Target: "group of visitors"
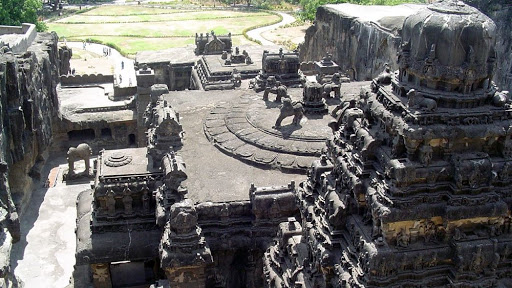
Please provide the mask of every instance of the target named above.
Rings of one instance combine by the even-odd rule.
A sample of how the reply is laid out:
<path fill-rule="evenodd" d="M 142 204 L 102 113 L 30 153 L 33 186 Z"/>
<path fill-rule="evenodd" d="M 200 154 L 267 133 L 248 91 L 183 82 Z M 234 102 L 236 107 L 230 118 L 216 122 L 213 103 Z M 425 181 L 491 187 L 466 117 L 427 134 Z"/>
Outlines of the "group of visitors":
<path fill-rule="evenodd" d="M 111 54 L 111 48 L 109 47 L 103 47 L 103 53 L 105 57 L 108 56 L 112 55 Z"/>

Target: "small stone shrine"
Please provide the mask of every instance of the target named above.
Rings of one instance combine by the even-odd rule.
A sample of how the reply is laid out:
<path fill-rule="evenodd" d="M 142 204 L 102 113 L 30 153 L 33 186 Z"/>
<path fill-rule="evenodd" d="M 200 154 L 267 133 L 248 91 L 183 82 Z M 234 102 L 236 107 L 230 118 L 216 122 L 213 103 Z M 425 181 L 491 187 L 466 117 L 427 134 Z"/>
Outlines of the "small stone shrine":
<path fill-rule="evenodd" d="M 340 68 L 332 59 L 332 54 L 328 53 L 326 53 L 328 54 L 319 61 L 315 61 L 314 64 L 316 75 L 317 82 L 321 83 L 325 83 L 331 81 L 332 76 L 336 73 L 340 73 Z"/>
<path fill-rule="evenodd" d="M 311 82 L 307 81 L 304 86 L 303 91 L 303 99 L 305 113 L 310 114 L 327 114 L 328 108 L 324 98 L 323 97 L 323 86 L 317 82 Z"/>
<path fill-rule="evenodd" d="M 496 101 L 496 88 L 491 81 L 495 66 L 495 24 L 488 17 L 460 1 L 439 1 L 406 18 L 402 30 L 403 36 L 398 71 L 391 74 L 390 84 L 375 78 L 372 85 L 375 89 L 363 88 L 357 98 L 337 111 L 339 121 L 332 138 L 328 141 L 326 154 L 312 164 L 307 180 L 298 185 L 297 194 L 302 223 L 291 220 L 281 224 L 277 243 L 265 252 L 264 266 L 267 287 L 506 287 L 512 274 L 511 195 L 511 158 L 512 108 L 507 101 Z"/>
<path fill-rule="evenodd" d="M 202 53 L 201 57 L 197 61 L 192 68 L 190 80 L 190 88 L 196 90 L 230 90 L 240 87 L 242 79 L 254 78 L 258 73 L 260 69 L 253 61 L 248 51 L 244 49 L 241 54 L 238 46 L 233 53 L 229 43 L 229 49 L 225 49 L 217 53 Z M 196 52 L 207 48 L 202 48 L 202 42 L 196 40 Z"/>
<path fill-rule="evenodd" d="M 211 33 L 207 33 L 204 36 L 202 32 L 198 35 L 196 32 L 195 39 L 196 49 L 195 51 L 196 55 L 201 55 L 222 54 L 224 51 L 231 52 L 232 46 L 231 32 L 226 35 L 216 35 L 213 30 Z"/>
<path fill-rule="evenodd" d="M 299 69 L 300 65 L 299 55 L 297 51 L 291 52 L 284 52 L 282 48 L 280 48 L 278 53 L 270 53 L 266 49 L 263 53 L 262 62 L 262 67 L 260 73 L 256 76 L 253 87 L 257 92 L 265 89 L 269 77 L 272 77 L 287 87 L 299 87 L 304 81 L 303 76 Z"/>

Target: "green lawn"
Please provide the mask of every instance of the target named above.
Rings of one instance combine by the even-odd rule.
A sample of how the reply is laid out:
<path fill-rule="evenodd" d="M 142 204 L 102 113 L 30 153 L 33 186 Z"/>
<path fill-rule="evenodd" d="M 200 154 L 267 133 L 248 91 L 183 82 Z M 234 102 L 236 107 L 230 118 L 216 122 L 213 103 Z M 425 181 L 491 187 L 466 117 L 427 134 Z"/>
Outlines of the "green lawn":
<path fill-rule="evenodd" d="M 115 44 L 122 49 L 124 53 L 131 54 L 144 50 L 159 50 L 174 47 L 181 47 L 194 43 L 194 33 L 205 33 L 213 30 L 218 34 L 232 33 L 234 45 L 240 45 L 248 42 L 244 37 L 240 36 L 246 28 L 273 23 L 279 20 L 279 16 L 264 12 L 249 12 L 225 10 L 206 11 L 166 9 L 135 6 L 110 6 L 102 6 L 87 12 L 70 16 L 48 24 L 49 31 L 56 31 L 60 38 L 65 38 L 69 41 L 76 40 L 80 41 L 88 38 L 97 40 L 102 42 Z"/>

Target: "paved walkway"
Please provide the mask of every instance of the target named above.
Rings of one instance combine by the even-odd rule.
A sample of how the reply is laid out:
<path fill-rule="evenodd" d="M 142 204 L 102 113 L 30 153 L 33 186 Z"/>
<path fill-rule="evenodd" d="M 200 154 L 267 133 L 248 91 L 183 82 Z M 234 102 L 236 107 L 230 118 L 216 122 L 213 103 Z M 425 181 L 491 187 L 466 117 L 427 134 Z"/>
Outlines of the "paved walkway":
<path fill-rule="evenodd" d="M 67 164 L 64 156 L 50 162 L 45 168 L 50 184 L 49 188 L 42 188 L 34 190 L 26 211 L 21 216 L 21 240 L 13 245 L 11 253 L 11 266 L 16 277 L 22 281 L 25 287 L 52 288 L 60 288 L 67 287 L 73 272 L 75 262 L 76 238 L 75 234 L 76 224 L 76 200 L 79 193 L 90 188 L 89 180 L 72 185 L 66 185 L 62 180 L 63 171 L 67 169 Z M 75 163 L 76 169 L 84 169 L 83 161 Z"/>
<path fill-rule="evenodd" d="M 288 14 L 281 12 L 277 12 L 283 17 L 282 21 L 276 24 L 262 27 L 253 30 L 247 31 L 247 35 L 252 38 L 260 41 L 262 45 L 278 45 L 260 36 L 264 32 L 270 31 L 288 24 L 290 24 L 296 21 L 296 19 L 292 16 Z"/>
<path fill-rule="evenodd" d="M 107 58 L 114 60 L 114 71 L 115 79 L 120 87 L 137 86 L 134 67 L 134 60 L 127 58 L 123 56 L 116 50 L 105 45 L 93 43 L 89 43 L 85 45 L 85 50 L 95 53 L 99 55 L 103 55 L 104 48 L 108 49 L 109 47 L 111 53 Z M 75 49 L 84 49 L 83 42 L 75 42 L 67 41 L 66 43 L 68 47 Z"/>

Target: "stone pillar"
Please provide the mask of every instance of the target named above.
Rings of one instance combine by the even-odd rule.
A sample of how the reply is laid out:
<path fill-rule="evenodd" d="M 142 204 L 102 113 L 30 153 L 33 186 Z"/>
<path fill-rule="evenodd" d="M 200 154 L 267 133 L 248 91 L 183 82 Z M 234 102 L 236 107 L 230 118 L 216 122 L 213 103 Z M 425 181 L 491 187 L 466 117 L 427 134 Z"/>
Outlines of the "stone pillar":
<path fill-rule="evenodd" d="M 146 66 L 136 71 L 137 89 L 137 99 L 136 103 L 137 115 L 137 138 L 136 140 L 138 147 L 142 147 L 146 146 L 146 137 L 145 135 L 146 129 L 144 125 L 144 113 L 148 104 L 150 103 L 150 97 L 151 87 L 155 82 L 155 75 L 152 69 Z"/>

